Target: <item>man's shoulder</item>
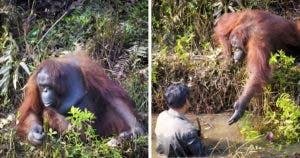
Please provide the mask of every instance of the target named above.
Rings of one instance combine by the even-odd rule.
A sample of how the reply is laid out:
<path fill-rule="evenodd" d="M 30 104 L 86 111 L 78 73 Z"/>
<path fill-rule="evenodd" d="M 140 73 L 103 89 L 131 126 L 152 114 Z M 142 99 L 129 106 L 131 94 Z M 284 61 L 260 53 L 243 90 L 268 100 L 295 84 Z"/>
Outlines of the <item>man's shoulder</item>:
<path fill-rule="evenodd" d="M 173 123 L 177 125 L 185 128 L 190 128 L 188 127 L 192 128 L 194 127 L 192 123 L 193 122 L 191 122 L 185 118 L 184 117 L 180 117 L 170 113 L 168 110 L 166 110 L 162 112 L 158 115 L 157 122 L 162 122 L 160 121 L 164 122 Z"/>
<path fill-rule="evenodd" d="M 165 110 L 163 111 L 160 113 L 159 113 L 158 117 L 162 117 L 168 114 L 167 112 L 169 111 Z"/>
<path fill-rule="evenodd" d="M 168 117 L 168 114 L 166 110 L 162 112 L 158 115 L 157 120 L 157 122 L 163 121 L 167 119 L 168 119 L 169 115 Z"/>

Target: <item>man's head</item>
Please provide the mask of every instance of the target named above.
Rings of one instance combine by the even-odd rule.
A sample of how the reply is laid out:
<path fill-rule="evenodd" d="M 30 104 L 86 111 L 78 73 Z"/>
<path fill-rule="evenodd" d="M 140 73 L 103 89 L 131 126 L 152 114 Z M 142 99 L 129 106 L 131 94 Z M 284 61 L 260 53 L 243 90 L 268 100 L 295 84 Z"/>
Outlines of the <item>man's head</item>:
<path fill-rule="evenodd" d="M 188 87 L 185 84 L 181 83 L 176 83 L 178 84 L 174 84 L 168 87 L 164 95 L 165 98 L 167 103 L 168 107 L 174 109 L 182 109 L 187 103 L 187 107 L 188 107 L 188 103 L 189 91 Z"/>

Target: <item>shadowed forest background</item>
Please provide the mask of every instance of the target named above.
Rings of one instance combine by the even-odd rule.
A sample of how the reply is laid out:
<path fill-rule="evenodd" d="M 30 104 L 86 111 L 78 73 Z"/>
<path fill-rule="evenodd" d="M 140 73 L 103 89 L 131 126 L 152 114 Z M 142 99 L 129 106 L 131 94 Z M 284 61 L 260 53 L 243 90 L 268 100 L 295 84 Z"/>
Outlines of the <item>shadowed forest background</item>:
<path fill-rule="evenodd" d="M 271 82 L 264 88 L 264 92 L 260 95 L 252 99 L 248 107 L 248 112 L 237 125 L 231 126 L 226 126 L 226 117 L 220 119 L 219 113 L 222 115 L 227 112 L 233 113 L 233 104 L 241 93 L 245 84 L 247 77 L 245 62 L 235 63 L 225 63 L 221 55 L 221 49 L 215 45 L 213 34 L 213 29 L 220 16 L 227 12 L 235 12 L 246 9 L 262 9 L 281 16 L 292 21 L 300 20 L 300 5 L 299 1 L 267 0 L 253 0 L 249 1 L 239 0 L 220 0 L 210 1 L 206 0 L 200 1 L 153 0 L 152 3 L 152 72 L 152 113 L 154 113 L 152 120 L 156 120 L 156 115 L 167 108 L 163 95 L 167 87 L 173 83 L 184 82 L 190 87 L 190 108 L 191 118 L 194 122 L 197 116 L 206 118 L 206 114 L 218 114 L 211 117 L 216 116 L 217 120 L 223 120 L 223 128 L 217 129 L 223 133 L 230 132 L 226 129 L 231 129 L 238 128 L 246 141 L 245 144 L 240 144 L 235 147 L 228 140 L 222 140 L 207 145 L 210 150 L 210 156 L 218 154 L 235 157 L 252 157 L 258 156 L 262 153 L 269 152 L 274 154 L 264 156 L 269 157 L 276 156 L 297 155 L 294 150 L 291 154 L 280 152 L 284 147 L 295 144 L 296 153 L 300 154 L 300 110 L 299 106 L 300 78 L 300 71 L 295 66 L 295 59 L 284 55 L 282 51 L 274 52 L 270 61 L 274 71 Z M 222 141 L 226 145 L 225 149 L 217 151 Z M 254 143 L 261 140 L 268 145 L 261 146 Z M 267 151 L 266 146 L 270 146 L 274 147 L 275 151 Z M 211 124 L 219 122 L 215 122 L 205 121 L 204 126 Z"/>
<path fill-rule="evenodd" d="M 101 1 L 95 0 L 41 0 L 27 1 L 15 0 L 11 1 L 1 0 L 0 5 L 0 120 L 0 157 L 95 157 L 99 156 L 104 157 L 144 157 L 148 155 L 148 147 L 147 136 L 144 136 L 124 142 L 120 147 L 116 148 L 108 147 L 105 143 L 109 140 L 103 139 L 96 139 L 87 143 L 83 143 L 78 136 L 79 127 L 73 131 L 67 134 L 67 138 L 59 137 L 56 132 L 49 129 L 45 143 L 40 147 L 35 147 L 19 140 L 15 135 L 16 111 L 21 101 L 23 94 L 23 88 L 29 76 L 43 60 L 53 57 L 57 57 L 79 48 L 87 50 L 90 56 L 104 67 L 108 76 L 123 87 L 129 94 L 136 104 L 137 109 L 144 118 L 144 122 L 147 122 L 148 96 L 147 88 L 148 82 L 148 0 L 137 0 L 115 1 L 105 0 Z M 75 116 L 70 120 L 80 120 L 85 123 L 93 120 L 88 113 L 73 111 Z"/>

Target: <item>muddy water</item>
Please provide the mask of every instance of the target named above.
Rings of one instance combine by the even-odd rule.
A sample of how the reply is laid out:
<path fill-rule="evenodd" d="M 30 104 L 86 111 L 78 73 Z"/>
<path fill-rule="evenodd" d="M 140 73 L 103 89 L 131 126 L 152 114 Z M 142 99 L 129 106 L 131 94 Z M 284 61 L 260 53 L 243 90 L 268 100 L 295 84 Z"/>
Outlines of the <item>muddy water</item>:
<path fill-rule="evenodd" d="M 264 157 L 279 157 L 287 155 L 293 155 L 296 153 L 300 153 L 300 143 L 296 144 L 286 147 L 279 151 L 274 147 L 266 146 L 265 140 L 262 138 L 263 142 L 256 142 L 246 143 L 243 137 L 240 133 L 241 125 L 237 123 L 231 126 L 227 125 L 226 121 L 230 118 L 230 113 L 224 113 L 220 114 L 203 114 L 199 115 L 187 114 L 186 117 L 193 121 L 196 127 L 198 126 L 196 119 L 199 118 L 201 126 L 202 138 L 203 142 L 207 149 L 207 151 L 211 157 Z M 155 158 L 159 157 L 155 151 L 156 141 L 154 130 L 158 114 L 152 114 L 152 157 Z"/>

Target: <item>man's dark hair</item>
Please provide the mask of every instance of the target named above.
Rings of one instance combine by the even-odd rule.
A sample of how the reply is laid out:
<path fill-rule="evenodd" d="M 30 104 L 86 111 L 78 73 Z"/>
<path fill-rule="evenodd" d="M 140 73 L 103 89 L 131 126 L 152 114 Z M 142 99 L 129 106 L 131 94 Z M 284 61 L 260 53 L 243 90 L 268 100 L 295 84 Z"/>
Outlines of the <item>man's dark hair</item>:
<path fill-rule="evenodd" d="M 168 107 L 177 109 L 183 107 L 185 103 L 189 96 L 189 90 L 187 86 L 185 84 L 181 83 L 176 83 L 178 84 L 174 84 L 168 87 L 164 95 L 165 98 L 167 103 Z"/>

